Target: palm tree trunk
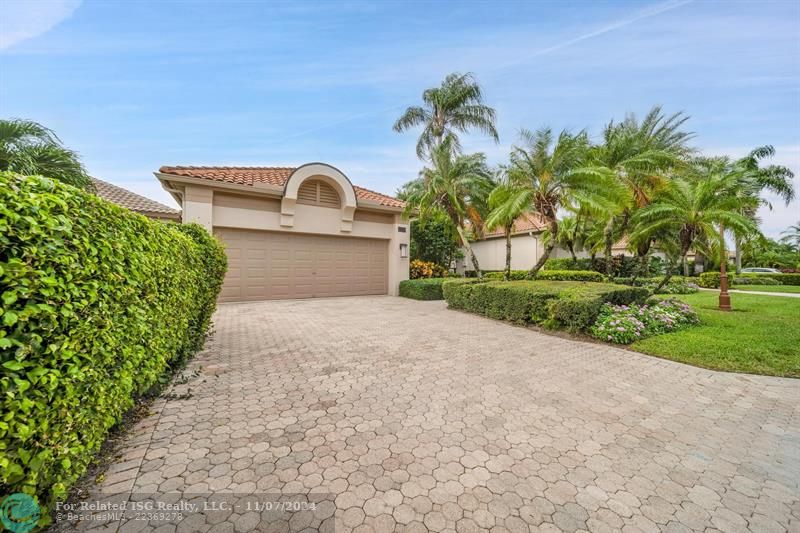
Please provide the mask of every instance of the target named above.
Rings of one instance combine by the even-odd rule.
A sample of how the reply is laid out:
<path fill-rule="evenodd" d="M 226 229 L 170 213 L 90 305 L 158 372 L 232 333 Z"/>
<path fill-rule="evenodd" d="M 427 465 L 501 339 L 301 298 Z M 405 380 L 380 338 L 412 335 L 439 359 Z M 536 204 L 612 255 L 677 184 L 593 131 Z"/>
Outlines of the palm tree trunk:
<path fill-rule="evenodd" d="M 613 229 L 614 221 L 613 216 L 608 222 L 604 230 L 605 247 L 604 251 L 606 266 L 605 264 L 606 275 L 610 278 L 613 272 L 612 258 L 613 238 Z"/>
<path fill-rule="evenodd" d="M 573 262 L 577 262 L 577 257 L 574 250 L 574 246 L 570 240 L 570 242 L 568 245 L 568 249 L 571 255 L 572 259 Z"/>
<path fill-rule="evenodd" d="M 468 255 L 469 255 L 474 269 L 476 273 L 477 279 L 483 279 L 482 272 L 479 266 L 478 260 L 471 245 L 468 240 L 465 233 L 463 228 L 459 225 L 456 226 L 463 247 L 467 250 Z"/>
<path fill-rule="evenodd" d="M 511 251 L 512 247 L 511 238 L 511 227 L 505 227 L 506 249 L 506 265 L 504 278 L 507 281 L 511 279 Z"/>
<path fill-rule="evenodd" d="M 735 270 L 736 274 L 741 274 L 742 264 L 742 255 L 741 244 L 740 240 L 737 236 L 735 239 Z"/>
<path fill-rule="evenodd" d="M 548 225 L 551 237 L 545 247 L 542 255 L 537 262 L 531 269 L 526 276 L 527 279 L 533 279 L 546 262 L 555 246 L 556 238 L 558 230 L 558 223 L 556 217 L 554 215 L 548 219 Z"/>
<path fill-rule="evenodd" d="M 638 268 L 634 270 L 632 282 L 635 286 L 635 281 L 639 276 L 646 277 L 648 273 L 650 256 L 649 255 L 651 247 L 651 242 L 649 241 L 637 247 L 637 253 L 639 261 L 638 264 Z"/>

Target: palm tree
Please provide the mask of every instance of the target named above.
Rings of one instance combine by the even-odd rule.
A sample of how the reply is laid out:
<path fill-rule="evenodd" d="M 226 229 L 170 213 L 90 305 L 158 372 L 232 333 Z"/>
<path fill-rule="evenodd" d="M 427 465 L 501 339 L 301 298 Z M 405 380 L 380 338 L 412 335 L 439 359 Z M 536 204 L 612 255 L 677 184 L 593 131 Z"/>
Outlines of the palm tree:
<path fill-rule="evenodd" d="M 731 167 L 725 159 L 698 159 L 689 175 L 674 180 L 654 198 L 653 202 L 639 210 L 632 218 L 634 229 L 631 234 L 632 240 L 657 239 L 664 249 L 674 248 L 676 251 L 664 278 L 655 290 L 660 290 L 669 280 L 678 261 L 684 261 L 689 249 L 702 247 L 704 242 L 716 242 L 724 246 L 722 236 L 725 230 L 731 230 L 736 235 L 758 234 L 758 228 L 754 221 L 741 213 L 742 199 L 738 194 L 744 177 L 744 169 Z"/>
<path fill-rule="evenodd" d="M 491 177 L 483 154 L 460 155 L 454 153 L 454 138 L 449 135 L 443 139 L 442 143 L 433 147 L 430 155 L 432 166 L 424 168 L 420 173 L 420 178 L 410 183 L 407 188 L 407 214 L 417 210 L 421 220 L 425 220 L 436 213 L 443 213 L 449 218 L 456 230 L 462 245 L 469 256 L 478 278 L 482 278 L 480 267 L 467 235 L 470 230 L 475 234 L 479 234 L 483 227 L 482 208 L 492 189 Z"/>
<path fill-rule="evenodd" d="M 34 175 L 38 174 L 86 189 L 92 189 L 92 182 L 76 153 L 64 147 L 53 131 L 33 121 L 18 119 L 0 120 L 0 170 L 12 171 L 24 175 Z"/>
<path fill-rule="evenodd" d="M 488 205 L 491 210 L 485 222 L 486 229 L 492 230 L 499 227 L 503 229 L 506 245 L 505 269 L 504 278 L 509 281 L 511 274 L 511 258 L 512 248 L 511 237 L 516 220 L 530 210 L 530 204 L 523 196 L 519 194 L 518 185 L 510 181 L 508 174 L 504 173 L 502 177 L 497 183 L 488 198 Z"/>
<path fill-rule="evenodd" d="M 459 152 L 461 146 L 455 132 L 465 132 L 473 128 L 486 133 L 498 143 L 499 137 L 495 127 L 496 114 L 494 109 L 484 104 L 482 90 L 471 73 L 452 73 L 445 78 L 439 87 L 430 88 L 424 91 L 422 97 L 425 106 L 409 106 L 393 127 L 394 131 L 401 132 L 419 126 L 424 126 L 416 147 L 417 156 L 422 160 L 449 135 L 452 139 L 451 148 Z"/>
<path fill-rule="evenodd" d="M 654 106 L 640 122 L 635 115 L 630 114 L 620 123 L 610 122 L 604 129 L 603 142 L 592 150 L 593 165 L 601 165 L 612 171 L 626 191 L 617 210 L 608 217 L 605 229 L 605 252 L 607 275 L 611 274 L 611 260 L 612 248 L 615 241 L 614 235 L 625 235 L 628 231 L 629 221 L 634 212 L 649 204 L 653 196 L 667 184 L 670 172 L 681 164 L 682 159 L 692 153 L 686 144 L 694 135 L 681 129 L 689 117 L 680 112 L 667 116 L 663 114 L 660 106 Z M 646 239 L 640 242 L 632 240 L 631 244 L 640 259 L 640 270 L 644 271 L 647 266 L 647 260 L 652 241 Z"/>
<path fill-rule="evenodd" d="M 533 133 L 524 129 L 521 133 L 522 147 L 514 146 L 510 156 L 510 164 L 507 170 L 510 182 L 514 184 L 515 191 L 503 204 L 510 209 L 516 205 L 529 204 L 532 211 L 543 217 L 552 238 L 545 244 L 543 253 L 528 274 L 529 279 L 535 277 L 548 258 L 554 247 L 559 234 L 558 211 L 562 208 L 570 208 L 576 205 L 589 209 L 603 211 L 610 209 L 614 204 L 618 191 L 605 169 L 586 166 L 589 143 L 586 133 L 571 134 L 563 130 L 555 140 L 551 128 L 542 128 Z"/>
<path fill-rule="evenodd" d="M 799 254 L 800 252 L 800 221 L 796 224 L 791 226 L 786 230 L 781 233 L 782 238 L 780 239 L 782 243 L 788 244 L 796 249 Z"/>
<path fill-rule="evenodd" d="M 750 217 L 755 218 L 758 207 L 765 206 L 772 210 L 772 205 L 766 200 L 761 198 L 761 194 L 766 191 L 775 194 L 788 205 L 796 197 L 793 183 L 794 173 L 786 167 L 778 165 L 771 165 L 764 167 L 760 167 L 760 162 L 764 159 L 774 156 L 775 152 L 774 148 L 768 144 L 752 150 L 747 156 L 735 162 L 734 165 L 741 167 L 745 172 L 740 193 L 743 200 L 743 214 Z M 735 237 L 735 244 L 736 256 L 735 260 L 736 272 L 741 273 L 742 242 L 740 237 Z"/>

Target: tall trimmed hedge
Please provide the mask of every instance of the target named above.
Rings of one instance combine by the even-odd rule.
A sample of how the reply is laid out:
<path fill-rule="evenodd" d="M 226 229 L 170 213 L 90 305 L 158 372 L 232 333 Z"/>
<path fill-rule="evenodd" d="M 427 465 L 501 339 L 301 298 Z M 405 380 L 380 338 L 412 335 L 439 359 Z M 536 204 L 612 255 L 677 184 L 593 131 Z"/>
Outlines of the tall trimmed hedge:
<path fill-rule="evenodd" d="M 77 189 L 42 177 L 23 177 L 2 171 L 0 175 L 0 279 L 3 285 L 0 306 L 0 493 L 23 492 L 37 496 L 45 506 L 65 496 L 67 489 L 83 472 L 111 428 L 132 405 L 136 396 L 150 389 L 169 368 L 178 366 L 203 345 L 227 263 L 222 246 L 200 226 L 183 226 L 151 220 Z"/>
<path fill-rule="evenodd" d="M 449 307 L 469 311 L 492 318 L 523 324 L 539 324 L 549 327 L 574 331 L 585 331 L 594 323 L 604 303 L 621 304 L 643 303 L 649 294 L 648 289 L 601 283 L 587 283 L 560 281 L 520 281 L 500 282 L 496 281 L 482 282 L 473 279 L 448 281 L 443 284 L 443 293 Z"/>

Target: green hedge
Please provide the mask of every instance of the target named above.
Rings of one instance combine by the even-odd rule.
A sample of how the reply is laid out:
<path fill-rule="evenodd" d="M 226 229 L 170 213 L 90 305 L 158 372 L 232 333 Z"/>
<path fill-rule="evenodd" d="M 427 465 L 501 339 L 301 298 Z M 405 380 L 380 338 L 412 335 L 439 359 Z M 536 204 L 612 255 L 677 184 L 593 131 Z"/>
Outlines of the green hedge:
<path fill-rule="evenodd" d="M 763 274 L 749 273 L 736 274 L 732 272 L 728 274 L 730 280 L 734 280 L 734 277 L 739 279 L 743 278 L 760 279 L 768 278 L 778 281 L 780 285 L 789 285 L 796 286 L 800 285 L 800 274 L 794 273 L 765 273 Z M 720 284 L 720 272 L 705 272 L 699 275 L 698 283 L 700 287 L 709 288 L 719 288 Z"/>
<path fill-rule="evenodd" d="M 0 325 L 0 493 L 23 492 L 37 496 L 45 507 L 64 497 L 69 487 L 83 472 L 111 428 L 134 403 L 134 397 L 151 389 L 170 368 L 177 367 L 203 345 L 227 263 L 222 246 L 200 226 L 184 226 L 154 221 L 75 188 L 40 177 L 23 177 L 0 171 L 0 278 L 3 284 Z"/>
<path fill-rule="evenodd" d="M 449 278 L 419 278 L 421 279 L 405 280 L 400 282 L 399 287 L 399 295 L 403 297 L 419 300 L 443 300 L 442 285 Z"/>
<path fill-rule="evenodd" d="M 443 287 L 444 296 L 450 308 L 466 310 L 492 318 L 523 324 L 536 324 L 575 331 L 585 331 L 594 323 L 604 302 L 620 305 L 642 302 L 649 296 L 645 288 L 620 286 L 610 284 L 549 281 L 500 281 L 478 282 L 474 280 L 458 280 L 445 283 Z"/>
<path fill-rule="evenodd" d="M 604 275 L 596 271 L 580 270 L 540 270 L 537 274 L 535 279 L 540 280 L 563 281 L 581 281 L 602 282 L 606 279 Z M 529 272 L 528 270 L 512 270 L 509 278 L 513 281 L 525 280 Z M 504 272 L 490 272 L 484 275 L 485 279 L 495 281 L 504 280 Z"/>

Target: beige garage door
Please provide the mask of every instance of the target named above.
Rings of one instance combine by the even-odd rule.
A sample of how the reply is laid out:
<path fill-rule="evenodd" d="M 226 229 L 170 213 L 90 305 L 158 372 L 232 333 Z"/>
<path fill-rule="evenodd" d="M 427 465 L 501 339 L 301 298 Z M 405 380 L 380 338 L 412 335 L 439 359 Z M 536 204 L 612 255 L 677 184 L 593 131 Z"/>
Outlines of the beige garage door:
<path fill-rule="evenodd" d="M 225 243 L 229 266 L 219 301 L 236 301 L 382 294 L 387 294 L 388 242 L 384 240 L 310 235 L 223 228 L 215 228 L 214 233 Z"/>

